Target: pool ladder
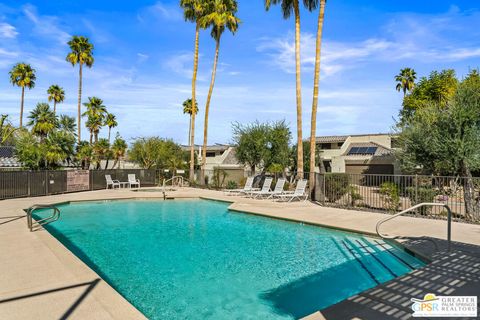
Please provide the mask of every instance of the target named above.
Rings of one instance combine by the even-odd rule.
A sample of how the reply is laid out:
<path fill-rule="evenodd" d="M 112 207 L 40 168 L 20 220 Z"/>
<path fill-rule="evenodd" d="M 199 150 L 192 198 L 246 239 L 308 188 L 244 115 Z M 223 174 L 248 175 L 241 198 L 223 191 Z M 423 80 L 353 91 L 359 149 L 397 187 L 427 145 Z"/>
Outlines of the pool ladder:
<path fill-rule="evenodd" d="M 42 204 L 35 204 L 27 209 L 27 221 L 28 227 L 31 232 L 38 229 L 38 227 L 45 225 L 52 222 L 57 221 L 60 217 L 60 210 L 56 207 L 54 205 Z M 34 220 L 32 216 L 33 212 L 39 209 L 49 209 L 53 210 L 53 212 L 51 216 L 38 220 Z"/>
<path fill-rule="evenodd" d="M 447 211 L 447 250 L 450 251 L 451 249 L 451 227 L 452 213 L 450 208 L 448 205 L 441 203 L 430 203 L 424 202 L 426 203 L 421 203 L 411 207 L 398 213 L 383 219 L 379 221 L 376 225 L 376 231 L 377 235 L 384 239 L 394 239 L 399 237 L 380 233 L 380 229 L 381 225 L 386 222 L 407 213 L 415 210 L 421 207 L 432 206 L 441 207 L 445 207 Z M 438 245 L 434 240 L 434 244 L 436 248 L 436 251 L 438 251 Z"/>

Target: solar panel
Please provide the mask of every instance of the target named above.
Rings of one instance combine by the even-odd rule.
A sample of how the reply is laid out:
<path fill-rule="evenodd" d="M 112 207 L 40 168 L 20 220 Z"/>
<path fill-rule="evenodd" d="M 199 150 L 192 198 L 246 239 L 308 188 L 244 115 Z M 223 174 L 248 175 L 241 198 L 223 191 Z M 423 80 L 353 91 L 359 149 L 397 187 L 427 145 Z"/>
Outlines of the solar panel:
<path fill-rule="evenodd" d="M 357 154 L 365 154 L 367 153 L 367 149 L 369 148 L 366 147 L 359 147 L 358 152 L 357 150 Z"/>
<path fill-rule="evenodd" d="M 377 149 L 377 147 L 368 147 L 366 153 L 369 154 L 375 154 Z"/>
<path fill-rule="evenodd" d="M 353 147 L 349 150 L 348 154 L 351 155 L 356 154 L 358 153 L 358 149 L 360 148 L 357 147 Z"/>

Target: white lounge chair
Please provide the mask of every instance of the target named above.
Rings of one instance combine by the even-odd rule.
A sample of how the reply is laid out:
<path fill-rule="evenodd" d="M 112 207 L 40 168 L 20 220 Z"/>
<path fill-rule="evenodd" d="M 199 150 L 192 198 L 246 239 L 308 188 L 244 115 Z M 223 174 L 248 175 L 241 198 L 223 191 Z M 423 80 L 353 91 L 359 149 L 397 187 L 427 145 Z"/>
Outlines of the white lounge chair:
<path fill-rule="evenodd" d="M 136 178 L 135 174 L 128 174 L 128 183 L 130 188 L 132 188 L 132 186 L 138 186 L 136 187 L 140 188 L 140 180 Z"/>
<path fill-rule="evenodd" d="M 254 177 L 252 176 L 253 177 L 248 177 L 243 188 L 235 189 L 227 189 L 223 190 L 225 195 L 237 195 L 248 192 L 256 190 L 260 190 L 257 188 L 253 188 Z"/>
<path fill-rule="evenodd" d="M 308 195 L 306 189 L 308 181 L 304 179 L 300 179 L 297 183 L 295 190 L 290 192 L 285 192 L 281 194 L 273 195 L 274 199 L 277 199 L 282 201 L 286 201 L 290 202 L 295 199 L 307 201 Z"/>
<path fill-rule="evenodd" d="M 271 185 L 273 180 L 274 179 L 270 177 L 266 177 L 263 183 L 261 190 L 259 191 L 251 190 L 253 191 L 246 192 L 246 195 L 249 197 L 254 197 L 255 193 L 261 192 L 262 193 L 266 193 L 270 191 Z"/>
<path fill-rule="evenodd" d="M 111 177 L 111 175 L 105 175 L 106 181 L 106 189 L 109 189 L 110 185 L 112 189 L 116 189 L 114 188 L 116 187 L 120 188 L 120 182 L 117 180 L 113 180 Z"/>
<path fill-rule="evenodd" d="M 286 178 L 279 178 L 276 183 L 275 187 L 273 191 L 268 190 L 264 191 L 263 189 L 259 191 L 254 191 L 250 193 L 254 199 L 255 198 L 263 197 L 267 196 L 267 200 L 275 195 L 280 194 L 284 192 L 284 186 L 286 182 Z"/>

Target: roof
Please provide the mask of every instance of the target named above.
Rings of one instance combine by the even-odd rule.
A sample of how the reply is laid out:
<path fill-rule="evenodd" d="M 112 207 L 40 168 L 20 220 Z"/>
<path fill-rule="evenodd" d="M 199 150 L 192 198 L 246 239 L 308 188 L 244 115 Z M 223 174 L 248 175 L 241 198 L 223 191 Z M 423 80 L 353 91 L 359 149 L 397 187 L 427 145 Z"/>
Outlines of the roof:
<path fill-rule="evenodd" d="M 392 134 L 390 133 L 376 133 L 374 134 L 362 134 L 346 135 L 342 135 L 322 136 L 317 136 L 316 138 L 316 142 L 319 143 L 328 143 L 343 142 L 349 137 L 359 137 L 380 136 L 392 136 Z"/>
<path fill-rule="evenodd" d="M 22 165 L 14 155 L 14 151 L 13 147 L 9 146 L 0 146 L 0 167 L 7 168 L 15 168 L 22 167 Z"/>
<path fill-rule="evenodd" d="M 343 155 L 344 156 L 350 157 L 352 158 L 362 156 L 360 157 L 367 156 L 374 156 L 376 157 L 390 155 L 393 153 L 393 150 L 389 148 L 383 146 L 377 143 L 373 142 L 366 142 L 364 143 L 351 143 L 346 151 Z M 373 154 L 350 154 L 351 149 L 354 148 L 360 148 L 362 147 L 371 148 L 375 148 L 375 153 Z"/>
<path fill-rule="evenodd" d="M 222 144 L 216 144 L 214 145 L 207 145 L 207 151 L 224 151 L 231 147 L 230 145 Z M 197 150 L 203 148 L 203 145 L 194 145 L 194 149 Z M 190 146 L 186 145 L 182 145 L 182 149 L 185 150 L 190 150 Z"/>

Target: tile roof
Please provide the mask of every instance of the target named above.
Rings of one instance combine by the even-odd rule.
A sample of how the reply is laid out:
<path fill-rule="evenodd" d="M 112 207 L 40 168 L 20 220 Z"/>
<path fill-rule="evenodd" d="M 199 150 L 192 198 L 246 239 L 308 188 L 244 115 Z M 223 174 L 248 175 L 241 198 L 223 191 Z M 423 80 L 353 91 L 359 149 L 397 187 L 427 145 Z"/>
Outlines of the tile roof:
<path fill-rule="evenodd" d="M 14 151 L 13 147 L 9 146 L 1 146 L 0 149 L 0 167 L 7 168 L 15 168 L 22 167 L 22 165 L 14 155 Z"/>
<path fill-rule="evenodd" d="M 343 142 L 349 137 L 358 137 L 379 136 L 392 136 L 392 134 L 388 133 L 376 133 L 374 134 L 361 134 L 345 135 L 341 135 L 335 136 L 337 135 L 327 136 L 317 136 L 316 138 L 316 142 L 319 143 L 328 143 Z"/>

